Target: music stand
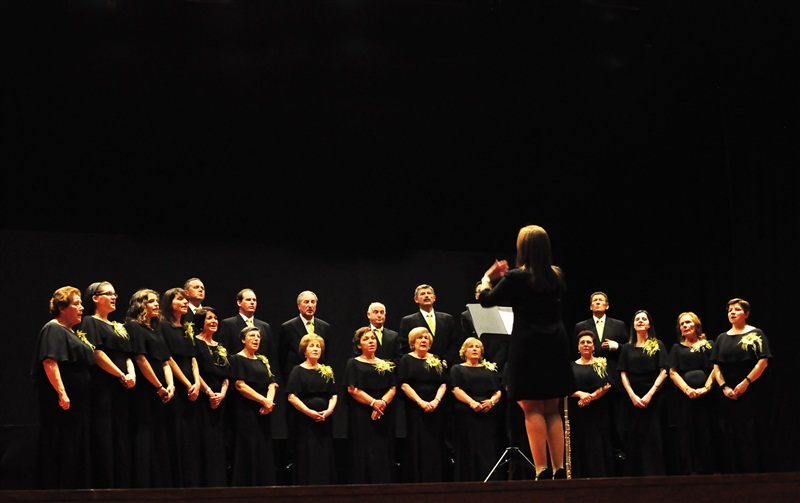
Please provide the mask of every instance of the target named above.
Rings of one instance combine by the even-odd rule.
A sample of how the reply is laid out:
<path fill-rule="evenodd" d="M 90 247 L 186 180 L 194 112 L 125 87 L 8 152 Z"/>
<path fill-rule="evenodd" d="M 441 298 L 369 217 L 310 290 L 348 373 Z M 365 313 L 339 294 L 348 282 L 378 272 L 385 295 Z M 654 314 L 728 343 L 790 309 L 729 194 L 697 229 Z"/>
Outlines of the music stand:
<path fill-rule="evenodd" d="M 511 307 L 502 306 L 484 307 L 477 303 L 466 304 L 472 319 L 476 334 L 480 340 L 494 338 L 509 340 L 513 323 L 513 311 Z"/>
<path fill-rule="evenodd" d="M 466 305 L 472 317 L 474 327 L 479 339 L 496 339 L 509 340 L 513 325 L 513 311 L 511 307 L 504 306 L 484 307 L 477 303 Z M 525 460 L 535 472 L 535 465 L 517 446 L 508 446 L 484 480 L 486 483 L 502 464 L 509 464 L 509 481 L 513 478 L 513 465 L 511 457 L 515 454 Z"/>
<path fill-rule="evenodd" d="M 516 454 L 527 462 L 536 473 L 535 465 L 518 447 L 510 446 L 505 449 L 505 450 L 483 482 L 487 482 L 491 477 L 499 466 L 505 462 L 509 464 L 508 480 L 513 480 L 513 465 L 510 458 L 511 454 Z"/>

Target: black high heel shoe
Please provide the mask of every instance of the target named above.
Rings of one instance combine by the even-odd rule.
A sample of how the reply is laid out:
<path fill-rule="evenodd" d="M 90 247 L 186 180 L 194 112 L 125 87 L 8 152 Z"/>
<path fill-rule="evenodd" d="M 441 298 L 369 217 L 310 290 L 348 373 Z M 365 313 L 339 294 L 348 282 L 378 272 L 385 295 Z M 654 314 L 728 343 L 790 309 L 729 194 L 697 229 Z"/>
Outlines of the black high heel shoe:
<path fill-rule="evenodd" d="M 564 468 L 560 468 L 555 471 L 553 475 L 553 479 L 566 479 L 566 472 Z"/>
<path fill-rule="evenodd" d="M 551 469 L 552 468 L 547 467 L 536 475 L 535 480 L 537 480 L 535 481 L 552 479 L 553 477 L 553 473 Z"/>

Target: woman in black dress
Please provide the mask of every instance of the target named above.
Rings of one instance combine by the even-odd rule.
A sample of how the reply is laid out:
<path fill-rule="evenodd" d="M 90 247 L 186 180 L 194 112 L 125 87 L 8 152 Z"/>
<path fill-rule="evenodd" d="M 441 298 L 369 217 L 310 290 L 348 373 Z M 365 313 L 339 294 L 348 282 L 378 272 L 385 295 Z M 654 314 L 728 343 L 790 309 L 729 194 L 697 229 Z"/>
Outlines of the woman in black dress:
<path fill-rule="evenodd" d="M 743 299 L 735 298 L 727 302 L 727 313 L 731 328 L 717 336 L 711 357 L 714 364 L 715 378 L 720 386 L 723 396 L 719 408 L 722 449 L 720 456 L 722 473 L 757 473 L 764 470 L 767 453 L 772 441 L 766 414 L 769 406 L 766 396 L 768 385 L 766 372 L 771 354 L 768 340 L 763 331 L 747 323 L 750 313 L 750 303 Z"/>
<path fill-rule="evenodd" d="M 356 484 L 376 484 L 391 483 L 395 481 L 394 466 L 394 444 L 395 440 L 394 407 L 389 407 L 396 394 L 394 363 L 376 357 L 377 337 L 371 327 L 361 327 L 354 333 L 354 345 L 361 350 L 361 355 L 348 360 L 345 371 L 344 383 L 349 394 L 348 407 L 348 440 L 350 445 L 349 474 L 349 482 Z"/>
<path fill-rule="evenodd" d="M 160 303 L 161 322 L 158 328 L 169 348 L 171 356 L 169 363 L 178 389 L 171 410 L 173 429 L 174 433 L 171 437 L 174 463 L 173 481 L 174 487 L 197 487 L 203 485 L 203 455 L 201 419 L 201 404 L 198 400 L 201 385 L 196 357 L 195 331 L 193 322 L 184 322 L 189 302 L 183 288 L 176 287 L 168 290 L 163 294 Z"/>
<path fill-rule="evenodd" d="M 574 380 L 570 366 L 571 353 L 562 317 L 561 305 L 565 290 L 564 276 L 560 268 L 552 264 L 552 255 L 549 237 L 544 229 L 533 224 L 520 229 L 517 239 L 516 268 L 509 271 L 507 261 L 496 261 L 484 274 L 479 300 L 482 307 L 499 306 L 512 306 L 514 316 L 508 360 L 504 371 L 509 399 L 518 402 L 525 415 L 525 425 L 536 470 L 536 479 L 567 478 L 564 466 L 564 431 L 560 405 L 563 398 L 574 391 Z M 551 464 L 548 468 L 548 451 Z M 492 289 L 492 282 L 498 280 L 496 284 Z"/>
<path fill-rule="evenodd" d="M 80 323 L 84 311 L 80 290 L 71 286 L 65 286 L 55 291 L 50 301 L 51 320 L 43 326 L 37 338 L 31 373 L 33 381 L 39 392 L 39 434 L 37 450 L 37 462 L 36 487 L 42 489 L 62 489 L 89 488 L 91 484 L 91 434 L 90 413 L 92 388 L 91 367 L 95 365 L 93 347 L 80 329 L 76 333 L 72 328 Z"/>
<path fill-rule="evenodd" d="M 470 337 L 465 340 L 460 349 L 459 354 L 464 363 L 456 365 L 450 369 L 449 376 L 450 385 L 456 400 L 453 408 L 455 431 L 455 466 L 454 481 L 482 481 L 486 479 L 506 445 L 496 433 L 499 429 L 498 422 L 503 420 L 501 409 L 495 409 L 502 396 L 499 372 L 496 363 L 484 360 L 484 345 L 477 337 Z M 496 475 L 492 480 L 500 480 Z"/>
<path fill-rule="evenodd" d="M 432 341 L 432 337 L 427 327 L 416 327 L 409 332 L 408 341 L 411 352 L 402 356 L 397 369 L 397 381 L 406 399 L 405 412 L 407 433 L 404 444 L 403 469 L 403 482 L 441 482 L 443 478 L 444 441 L 443 420 L 443 409 L 439 407 L 447 387 L 443 364 L 437 356 L 429 352 Z"/>
<path fill-rule="evenodd" d="M 92 431 L 93 488 L 131 488 L 131 465 L 130 404 L 133 396 L 132 389 L 136 382 L 136 376 L 130 337 L 121 323 L 109 320 L 109 314 L 115 311 L 118 297 L 111 282 L 95 282 L 87 288 L 85 297 L 87 306 L 80 328 L 93 345 L 96 364 L 93 368 Z"/>
<path fill-rule="evenodd" d="M 713 344 L 703 332 L 702 322 L 694 312 L 685 312 L 678 315 L 677 324 L 679 342 L 674 344 L 669 354 L 669 375 L 674 385 L 669 391 L 667 404 L 669 428 L 668 445 L 668 474 L 684 475 L 714 473 L 714 468 L 712 434 L 714 422 L 714 397 L 710 393 L 713 383 L 713 365 L 711 358 Z"/>
<path fill-rule="evenodd" d="M 665 475 L 665 463 L 662 440 L 661 422 L 663 394 L 658 392 L 667 378 L 668 355 L 664 343 L 657 338 L 649 312 L 640 309 L 634 314 L 629 342 L 622 347 L 618 364 L 621 380 L 629 399 L 627 407 L 625 449 L 626 456 L 624 474 L 630 476 Z"/>
<path fill-rule="evenodd" d="M 227 470 L 227 438 L 228 430 L 226 411 L 230 364 L 226 348 L 212 338 L 219 328 L 219 320 L 214 308 L 204 305 L 195 312 L 193 322 L 199 331 L 195 338 L 197 349 L 197 360 L 201 384 L 200 402 L 203 455 L 204 464 L 201 479 L 204 486 L 215 487 L 228 485 Z"/>
<path fill-rule="evenodd" d="M 159 297 L 156 291 L 149 289 L 142 289 L 133 294 L 126 315 L 125 328 L 131 339 L 132 348 L 139 373 L 142 378 L 134 389 L 131 420 L 133 445 L 133 486 L 139 488 L 155 488 L 172 486 L 172 458 L 175 454 L 169 448 L 169 430 L 168 411 L 171 407 L 175 391 L 172 372 L 169 365 L 170 355 L 169 348 L 157 328 L 159 321 Z"/>
<path fill-rule="evenodd" d="M 327 485 L 336 483 L 336 469 L 331 416 L 336 406 L 338 399 L 333 370 L 330 366 L 318 363 L 325 349 L 325 341 L 320 335 L 308 334 L 301 338 L 298 353 L 305 356 L 305 361 L 293 368 L 289 375 L 286 387 L 288 402 L 294 407 L 290 411 L 291 440 L 293 445 L 293 481 L 295 485 Z"/>
<path fill-rule="evenodd" d="M 234 382 L 237 393 L 233 394 L 231 404 L 233 408 L 232 413 L 233 440 L 231 486 L 260 486 L 275 485 L 276 481 L 275 459 L 272 438 L 272 419 L 275 406 L 274 400 L 277 387 L 276 378 L 271 369 L 271 362 L 264 356 L 258 353 L 261 342 L 261 332 L 257 326 L 247 326 L 240 331 L 240 339 L 244 346 L 242 350 L 229 358 L 231 364 L 230 379 Z"/>
<path fill-rule="evenodd" d="M 584 329 L 578 335 L 578 350 L 581 356 L 572 364 L 577 390 L 570 395 L 568 403 L 568 415 L 570 422 L 570 457 L 572 478 L 606 477 L 614 475 L 612 436 L 612 400 L 605 395 L 612 387 L 605 357 L 595 357 L 594 332 Z"/>

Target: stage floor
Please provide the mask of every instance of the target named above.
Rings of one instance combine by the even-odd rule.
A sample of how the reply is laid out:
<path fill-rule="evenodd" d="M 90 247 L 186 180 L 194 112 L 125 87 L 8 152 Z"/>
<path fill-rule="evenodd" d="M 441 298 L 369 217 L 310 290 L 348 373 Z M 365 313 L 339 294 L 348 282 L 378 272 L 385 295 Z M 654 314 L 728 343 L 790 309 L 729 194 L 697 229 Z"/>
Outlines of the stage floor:
<path fill-rule="evenodd" d="M 214 501 L 227 502 L 267 500 L 271 503 L 337 503 L 386 503 L 400 501 L 435 501 L 439 503 L 462 503 L 467 502 L 494 503 L 507 503 L 513 500 L 521 501 L 572 502 L 581 500 L 593 503 L 617 503 L 628 498 L 651 503 L 663 501 L 688 501 L 695 503 L 778 501 L 797 501 L 800 494 L 800 472 L 785 473 L 654 477 L 586 479 L 547 481 L 522 481 L 415 484 L 313 486 L 307 487 L 291 486 L 227 488 L 100 490 L 62 490 L 52 491 L 14 490 L 0 491 L 0 502 L 70 502 L 83 501 L 117 503 L 132 501 L 210 502 Z"/>

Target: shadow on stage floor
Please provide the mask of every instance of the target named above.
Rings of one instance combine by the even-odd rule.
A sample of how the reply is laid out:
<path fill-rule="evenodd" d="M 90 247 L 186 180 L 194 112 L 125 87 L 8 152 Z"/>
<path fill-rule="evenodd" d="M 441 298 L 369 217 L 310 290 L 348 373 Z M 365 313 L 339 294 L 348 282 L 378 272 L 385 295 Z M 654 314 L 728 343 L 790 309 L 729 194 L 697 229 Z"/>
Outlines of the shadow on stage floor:
<path fill-rule="evenodd" d="M 690 501 L 694 503 L 753 501 L 796 501 L 800 484 L 800 472 L 786 473 L 589 479 L 579 479 L 535 482 L 521 481 L 417 484 L 353 485 L 299 487 L 284 486 L 268 487 L 113 490 L 64 490 L 48 491 L 18 490 L 0 491 L 0 502 L 57 502 L 80 501 L 105 502 L 147 501 L 196 502 L 222 501 L 227 502 L 265 500 L 275 503 L 333 502 L 386 503 L 402 500 L 433 501 L 440 503 L 460 503 L 475 501 L 483 503 L 537 500 L 551 502 L 563 502 L 581 500 L 597 503 L 610 502 L 617 503 L 626 496 L 650 503 L 662 501 Z"/>

